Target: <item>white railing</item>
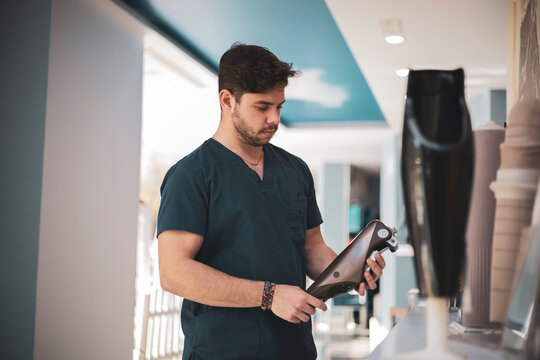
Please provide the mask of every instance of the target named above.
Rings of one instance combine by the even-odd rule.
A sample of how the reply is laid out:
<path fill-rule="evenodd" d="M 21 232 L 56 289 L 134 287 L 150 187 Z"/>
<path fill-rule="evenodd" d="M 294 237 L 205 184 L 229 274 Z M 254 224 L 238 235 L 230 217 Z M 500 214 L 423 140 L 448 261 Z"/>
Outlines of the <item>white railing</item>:
<path fill-rule="evenodd" d="M 143 310 L 140 334 L 140 346 L 138 350 L 138 360 L 180 360 L 183 348 L 184 337 L 180 323 L 180 313 L 182 302 L 182 298 L 164 291 L 159 288 L 144 296 Z"/>

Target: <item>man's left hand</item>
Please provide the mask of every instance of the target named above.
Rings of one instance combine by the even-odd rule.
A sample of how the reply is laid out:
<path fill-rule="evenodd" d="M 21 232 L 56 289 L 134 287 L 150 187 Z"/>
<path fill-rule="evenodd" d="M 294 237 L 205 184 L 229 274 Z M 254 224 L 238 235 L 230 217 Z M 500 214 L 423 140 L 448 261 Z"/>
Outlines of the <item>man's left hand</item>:
<path fill-rule="evenodd" d="M 362 296 L 364 296 L 366 291 L 366 287 L 373 290 L 373 289 L 377 288 L 376 280 L 379 279 L 382 274 L 384 268 L 386 264 L 382 256 L 376 252 L 375 257 L 376 262 L 369 258 L 367 260 L 367 264 L 371 269 L 374 275 L 373 277 L 369 271 L 366 271 L 364 274 L 365 282 L 361 282 L 359 286 L 356 290 Z"/>

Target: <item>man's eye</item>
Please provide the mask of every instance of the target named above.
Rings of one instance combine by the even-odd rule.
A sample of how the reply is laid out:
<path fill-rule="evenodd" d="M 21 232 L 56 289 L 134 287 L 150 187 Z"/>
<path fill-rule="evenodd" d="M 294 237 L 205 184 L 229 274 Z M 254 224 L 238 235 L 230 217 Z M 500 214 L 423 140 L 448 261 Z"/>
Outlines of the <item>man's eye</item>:
<path fill-rule="evenodd" d="M 260 111 L 265 111 L 268 109 L 265 107 L 258 107 L 256 108 Z"/>

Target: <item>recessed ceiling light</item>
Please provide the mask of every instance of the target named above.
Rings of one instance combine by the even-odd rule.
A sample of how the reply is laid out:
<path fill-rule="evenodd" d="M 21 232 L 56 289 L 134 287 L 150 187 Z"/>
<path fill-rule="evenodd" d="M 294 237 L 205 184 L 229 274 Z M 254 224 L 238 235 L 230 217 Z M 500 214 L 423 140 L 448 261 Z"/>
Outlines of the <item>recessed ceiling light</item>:
<path fill-rule="evenodd" d="M 401 68 L 403 69 L 397 69 L 396 72 L 397 76 L 402 77 L 407 77 L 409 73 L 409 69 L 405 68 Z"/>
<path fill-rule="evenodd" d="M 390 35 L 385 37 L 385 41 L 390 44 L 399 44 L 404 42 L 404 40 L 403 36 L 397 35 Z"/>

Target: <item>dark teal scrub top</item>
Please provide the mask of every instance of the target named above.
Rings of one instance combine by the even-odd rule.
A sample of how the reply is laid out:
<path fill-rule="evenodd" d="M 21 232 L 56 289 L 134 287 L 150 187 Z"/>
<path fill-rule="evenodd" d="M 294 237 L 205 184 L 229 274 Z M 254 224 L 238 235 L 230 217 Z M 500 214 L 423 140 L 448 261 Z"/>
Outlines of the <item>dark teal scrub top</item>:
<path fill-rule="evenodd" d="M 209 139 L 193 152 L 174 165 L 165 176 L 161 189 L 162 198 L 158 218 L 158 233 L 167 230 L 183 230 L 204 236 L 204 241 L 195 259 L 216 269 L 236 277 L 298 286 L 305 290 L 306 270 L 304 250 L 306 230 L 320 225 L 322 220 L 316 201 L 313 180 L 308 166 L 299 158 L 271 144 L 264 146 L 264 176 L 262 182 L 257 173 L 248 167 L 240 157 L 213 139 Z M 316 359 L 316 352 L 311 329 L 311 321 L 307 323 L 293 324 L 279 318 L 270 311 L 264 311 L 259 308 L 233 308 L 208 306 L 184 299 L 181 318 L 185 339 L 183 359 Z"/>

